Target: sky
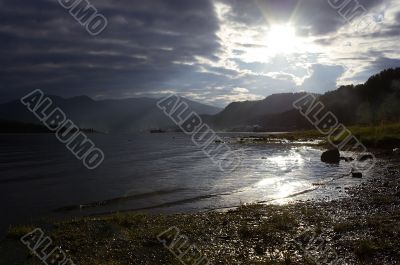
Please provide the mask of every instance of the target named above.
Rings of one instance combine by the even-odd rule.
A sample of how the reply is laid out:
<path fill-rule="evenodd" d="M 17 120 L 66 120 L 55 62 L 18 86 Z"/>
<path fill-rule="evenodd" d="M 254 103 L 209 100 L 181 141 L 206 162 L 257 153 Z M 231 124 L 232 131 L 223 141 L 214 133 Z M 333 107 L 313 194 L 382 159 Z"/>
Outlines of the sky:
<path fill-rule="evenodd" d="M 317 93 L 323 93 L 342 85 L 363 83 L 372 75 L 391 67 L 400 67 L 400 0 L 357 0 L 364 12 L 356 12 L 353 17 L 344 15 L 358 2 L 352 0 L 340 10 L 344 0 L 132 0 L 93 0 L 89 1 L 109 23 L 101 34 L 93 37 L 58 1 L 70 2 L 74 0 L 0 0 L 0 104 L 18 98 L 35 89 L 40 89 L 49 94 L 67 97 L 87 95 L 95 99 L 142 97 L 160 97 L 171 92 L 200 102 L 222 107 L 233 101 L 258 100 L 275 93 L 307 91 Z"/>

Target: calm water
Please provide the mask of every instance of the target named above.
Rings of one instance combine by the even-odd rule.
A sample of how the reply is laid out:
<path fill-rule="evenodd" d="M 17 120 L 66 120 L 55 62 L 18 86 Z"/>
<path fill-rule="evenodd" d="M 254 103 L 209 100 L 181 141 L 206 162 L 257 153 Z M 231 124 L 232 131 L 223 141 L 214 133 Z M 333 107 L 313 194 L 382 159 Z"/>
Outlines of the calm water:
<path fill-rule="evenodd" d="M 123 210 L 149 210 L 157 212 L 176 212 L 205 210 L 237 206 L 241 203 L 272 200 L 276 203 L 283 203 L 289 200 L 314 198 L 319 199 L 335 198 L 344 195 L 344 187 L 360 183 L 360 181 L 349 177 L 339 178 L 350 171 L 348 164 L 342 163 L 338 166 L 320 163 L 321 150 L 314 148 L 291 144 L 243 145 L 236 144 L 237 134 L 221 134 L 233 149 L 243 149 L 243 163 L 234 173 L 223 173 L 198 149 L 192 144 L 190 138 L 183 134 L 168 133 L 163 134 L 112 135 L 91 135 L 90 137 L 105 153 L 106 159 L 100 167 L 92 171 L 87 169 L 52 135 L 0 135 L 0 193 L 2 209 L 1 227 L 4 227 L 10 223 L 20 223 L 46 216 L 84 215 Z M 321 182 L 327 183 L 321 187 L 314 184 Z"/>

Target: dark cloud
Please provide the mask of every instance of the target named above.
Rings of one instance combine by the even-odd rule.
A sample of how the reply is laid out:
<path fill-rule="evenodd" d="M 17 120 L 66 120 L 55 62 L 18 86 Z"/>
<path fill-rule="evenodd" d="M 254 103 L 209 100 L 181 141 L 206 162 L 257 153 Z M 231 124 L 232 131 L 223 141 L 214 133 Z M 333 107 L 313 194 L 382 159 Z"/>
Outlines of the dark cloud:
<path fill-rule="evenodd" d="M 258 24 L 262 19 L 267 23 L 285 23 L 290 22 L 297 26 L 298 34 L 305 35 L 323 35 L 335 32 L 338 28 L 343 26 L 346 22 L 330 4 L 328 0 L 320 1 L 322 0 L 252 0 L 248 1 L 234 0 L 220 0 L 232 6 L 232 14 L 229 16 L 239 22 L 250 24 Z M 375 0 L 367 0 L 359 1 L 353 0 L 344 6 L 343 11 L 351 11 L 351 8 L 355 7 L 356 3 L 360 3 L 367 11 L 378 5 L 383 3 Z M 344 1 L 339 1 L 339 3 L 344 3 Z"/>
<path fill-rule="evenodd" d="M 329 38 L 321 38 L 314 40 L 314 42 L 321 45 L 328 46 L 334 43 L 334 41 L 338 38 L 330 37 L 332 38 L 327 37 Z"/>
<path fill-rule="evenodd" d="M 396 37 L 400 35 L 400 21 L 397 21 L 397 24 L 392 25 L 388 26 L 382 30 L 374 32 L 375 33 L 369 34 L 364 34 L 363 37 L 366 38 L 373 38 L 371 39 L 378 38 L 387 38 Z"/>
<path fill-rule="evenodd" d="M 398 59 L 388 58 L 383 55 L 382 56 L 377 58 L 373 60 L 371 64 L 362 71 L 357 74 L 354 78 L 355 80 L 359 80 L 360 83 L 364 82 L 369 78 L 374 75 L 377 74 L 384 69 L 392 68 L 396 68 L 400 66 L 400 59 Z"/>
<path fill-rule="evenodd" d="M 396 20 L 400 25 L 400 12 L 396 14 Z"/>
<path fill-rule="evenodd" d="M 2 0 L 0 12 L 0 54 L 2 65 L 0 72 L 1 91 L 0 96 L 2 102 L 22 95 L 32 89 L 41 88 L 51 93 L 65 95 L 87 94 L 93 96 L 104 94 L 119 96 L 156 88 L 165 89 L 169 81 L 196 70 L 192 66 L 173 63 L 183 61 L 193 62 L 195 55 L 213 59 L 220 46 L 215 33 L 219 27 L 212 3 L 208 0 L 190 1 L 183 0 L 143 1 L 130 0 L 98 1 L 90 1 L 109 20 L 109 25 L 101 35 L 93 37 L 65 10 L 56 1 L 46 0 L 27 1 L 23 0 Z"/>

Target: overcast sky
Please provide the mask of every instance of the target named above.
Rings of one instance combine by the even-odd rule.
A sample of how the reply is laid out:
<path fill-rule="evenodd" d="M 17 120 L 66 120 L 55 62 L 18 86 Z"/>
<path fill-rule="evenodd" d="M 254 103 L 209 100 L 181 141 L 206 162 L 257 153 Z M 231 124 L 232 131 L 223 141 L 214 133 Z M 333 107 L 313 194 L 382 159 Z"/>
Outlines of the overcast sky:
<path fill-rule="evenodd" d="M 41 88 L 47 93 L 68 97 L 80 95 L 88 95 L 95 99 L 152 96 L 161 96 L 166 93 L 175 92 L 194 100 L 219 106 L 223 106 L 232 101 L 261 99 L 273 93 L 307 91 L 322 93 L 344 84 L 364 82 L 369 76 L 387 68 L 400 66 L 400 0 L 358 0 L 369 13 L 355 18 L 348 24 L 326 0 L 111 0 L 93 0 L 89 1 L 108 19 L 108 26 L 103 33 L 93 37 L 55 0 L 0 0 L 0 35 L 1 57 L 0 80 L 0 103 L 17 98 L 37 88 Z M 370 25 L 361 22 L 368 21 Z"/>

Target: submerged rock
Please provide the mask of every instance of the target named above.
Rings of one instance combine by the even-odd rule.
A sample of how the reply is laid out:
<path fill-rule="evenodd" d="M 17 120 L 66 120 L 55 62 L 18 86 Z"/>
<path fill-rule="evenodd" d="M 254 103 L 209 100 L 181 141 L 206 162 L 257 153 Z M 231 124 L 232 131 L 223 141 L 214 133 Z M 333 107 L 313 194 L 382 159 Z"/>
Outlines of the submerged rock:
<path fill-rule="evenodd" d="M 338 149 L 332 149 L 323 153 L 321 157 L 321 161 L 326 163 L 337 164 L 340 162 L 340 153 Z"/>
<path fill-rule="evenodd" d="M 353 169 L 355 168 L 352 168 L 351 173 L 353 178 L 362 178 L 363 176 L 361 172 L 358 172 Z"/>
<path fill-rule="evenodd" d="M 362 178 L 363 176 L 361 172 L 352 172 L 352 177 L 355 178 Z"/>

